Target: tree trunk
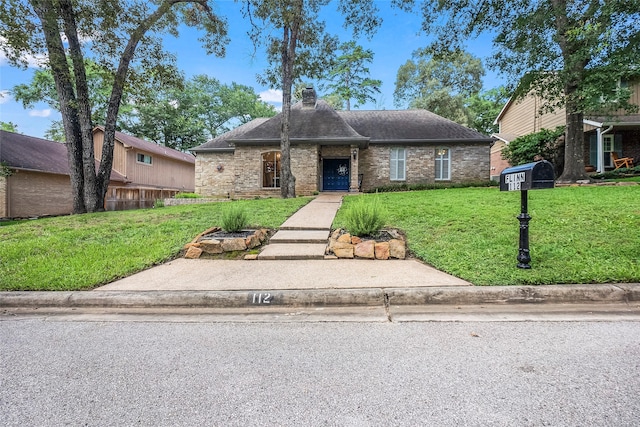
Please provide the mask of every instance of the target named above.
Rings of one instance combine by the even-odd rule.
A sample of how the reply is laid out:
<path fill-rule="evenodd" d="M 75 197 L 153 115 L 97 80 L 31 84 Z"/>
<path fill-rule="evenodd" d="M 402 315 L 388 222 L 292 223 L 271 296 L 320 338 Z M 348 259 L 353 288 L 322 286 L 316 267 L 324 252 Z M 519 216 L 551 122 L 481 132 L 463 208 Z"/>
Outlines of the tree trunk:
<path fill-rule="evenodd" d="M 96 191 L 96 171 L 93 136 L 93 127 L 91 116 L 90 96 L 88 87 L 83 55 L 78 37 L 78 33 L 73 6 L 69 0 L 60 0 L 60 13 L 64 23 L 64 31 L 69 44 L 69 50 L 73 66 L 75 80 L 77 111 L 80 128 L 80 139 L 82 143 L 82 164 L 84 180 L 84 198 L 85 206 L 88 212 L 103 210 L 103 204 Z"/>
<path fill-rule="evenodd" d="M 162 3 L 155 12 L 142 21 L 133 32 L 124 51 L 121 56 L 117 71 L 114 79 L 114 83 L 110 97 L 106 116 L 104 138 L 101 160 L 99 169 L 96 175 L 95 190 L 97 196 L 95 200 L 94 210 L 103 210 L 103 205 L 109 185 L 111 172 L 113 164 L 113 154 L 115 142 L 116 123 L 129 65 L 134 56 L 137 45 L 147 31 L 176 3 L 189 2 L 188 0 L 167 0 Z M 198 0 L 194 3 L 202 3 L 202 1 Z"/>
<path fill-rule="evenodd" d="M 289 134 L 290 126 L 291 96 L 293 81 L 293 74 L 298 33 L 300 25 L 299 21 L 302 14 L 303 0 L 297 0 L 295 4 L 297 10 L 293 14 L 293 21 L 290 26 L 285 24 L 282 48 L 282 71 L 283 93 L 283 105 L 281 129 L 281 170 L 280 174 L 281 196 L 284 198 L 292 198 L 296 197 L 295 190 L 295 177 L 291 170 L 290 143 Z"/>
<path fill-rule="evenodd" d="M 570 95 L 565 95 L 566 99 L 566 120 L 565 143 L 564 170 L 562 174 L 556 181 L 560 183 L 573 183 L 583 180 L 589 181 L 591 179 L 585 174 L 584 149 L 583 113 L 576 111 L 575 102 L 570 101 L 573 97 Z"/>
<path fill-rule="evenodd" d="M 54 79 L 59 100 L 60 108 L 68 153 L 68 161 L 73 203 L 73 213 L 78 214 L 87 212 L 84 197 L 84 177 L 82 141 L 76 100 L 66 56 L 61 38 L 61 31 L 57 22 L 59 14 L 51 0 L 32 0 L 31 3 L 41 23 L 49 57 L 49 62 Z"/>

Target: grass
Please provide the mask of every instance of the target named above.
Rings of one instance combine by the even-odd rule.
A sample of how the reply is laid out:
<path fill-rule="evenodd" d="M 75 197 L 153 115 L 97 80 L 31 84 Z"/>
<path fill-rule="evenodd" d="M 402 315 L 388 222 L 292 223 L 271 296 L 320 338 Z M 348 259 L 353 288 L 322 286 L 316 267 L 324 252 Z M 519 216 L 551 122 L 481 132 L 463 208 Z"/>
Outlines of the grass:
<path fill-rule="evenodd" d="M 73 290 L 90 289 L 171 259 L 178 255 L 184 244 L 190 241 L 199 233 L 213 226 L 219 226 L 226 203 L 213 203 L 131 211 L 109 212 L 3 223 L 0 229 L 0 290 Z M 249 213 L 249 226 L 276 228 L 291 214 L 308 202 L 310 198 L 249 200 L 233 202 L 246 208 Z"/>
<path fill-rule="evenodd" d="M 437 268 L 478 285 L 501 285 L 640 282 L 640 185 L 632 186 L 567 187 L 529 192 L 531 271 L 515 268 L 518 249 L 520 201 L 520 192 L 501 192 L 495 188 L 468 188 L 347 196 L 334 222 L 334 227 L 345 227 L 345 211 L 360 199 L 373 200 L 376 196 L 386 212 L 387 225 L 402 229 L 407 235 L 409 248 L 413 255 Z M 179 254 L 184 244 L 207 228 L 220 225 L 226 202 L 120 212 L 113 212 L 0 223 L 0 290 L 71 290 L 90 289 L 171 259 Z M 309 198 L 271 199 L 236 201 L 249 212 L 249 226 L 277 227 Z"/>
<path fill-rule="evenodd" d="M 409 248 L 415 256 L 439 269 L 479 285 L 514 285 L 584 283 L 640 282 L 640 186 L 617 186 L 613 187 L 567 187 L 529 192 L 529 213 L 532 217 L 529 230 L 532 270 L 516 269 L 519 237 L 520 192 L 502 192 L 494 188 L 451 189 L 415 192 L 377 194 L 387 211 L 388 225 L 405 230 Z M 333 224 L 335 228 L 345 226 L 344 211 L 355 201 L 355 197 L 347 197 Z"/>

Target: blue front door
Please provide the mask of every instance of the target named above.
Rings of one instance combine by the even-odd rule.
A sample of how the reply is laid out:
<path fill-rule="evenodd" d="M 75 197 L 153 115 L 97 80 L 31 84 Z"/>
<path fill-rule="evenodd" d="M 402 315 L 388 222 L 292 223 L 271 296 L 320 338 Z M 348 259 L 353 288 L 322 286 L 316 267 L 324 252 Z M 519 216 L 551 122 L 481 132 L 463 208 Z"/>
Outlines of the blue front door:
<path fill-rule="evenodd" d="M 344 159 L 323 159 L 323 191 L 349 191 L 350 185 L 350 161 L 349 157 Z"/>

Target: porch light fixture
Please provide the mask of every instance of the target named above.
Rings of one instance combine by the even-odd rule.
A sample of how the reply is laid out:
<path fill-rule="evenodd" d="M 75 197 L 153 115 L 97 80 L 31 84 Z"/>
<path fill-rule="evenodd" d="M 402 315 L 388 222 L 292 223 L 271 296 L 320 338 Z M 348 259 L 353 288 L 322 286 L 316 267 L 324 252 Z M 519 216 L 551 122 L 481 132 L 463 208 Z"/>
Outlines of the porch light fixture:
<path fill-rule="evenodd" d="M 358 159 L 357 158 L 357 149 L 353 149 L 352 152 L 353 161 L 354 160 Z"/>

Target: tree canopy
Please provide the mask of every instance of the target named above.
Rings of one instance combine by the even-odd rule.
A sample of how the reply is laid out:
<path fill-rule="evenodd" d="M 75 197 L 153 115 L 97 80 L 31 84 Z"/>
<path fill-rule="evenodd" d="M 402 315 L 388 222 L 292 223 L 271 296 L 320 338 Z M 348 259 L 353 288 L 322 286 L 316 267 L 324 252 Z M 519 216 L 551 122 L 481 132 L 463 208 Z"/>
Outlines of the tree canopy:
<path fill-rule="evenodd" d="M 262 101 L 252 88 L 235 83 L 229 85 L 221 83 L 216 79 L 203 75 L 197 75 L 180 86 L 168 87 L 158 92 L 144 102 L 136 104 L 136 120 L 127 126 L 127 130 L 135 135 L 178 150 L 185 150 L 201 144 L 212 138 L 237 126 L 259 117 L 272 117 L 277 113 L 272 106 Z"/>
<path fill-rule="evenodd" d="M 629 105 L 616 89 L 615 82 L 636 72 L 640 59 L 640 0 L 535 0 L 531 1 L 507 0 L 480 2 L 465 0 L 395 0 L 404 9 L 419 7 L 423 17 L 423 30 L 435 37 L 429 51 L 441 54 L 460 48 L 469 39 L 486 32 L 493 33 L 494 53 L 488 65 L 509 75 L 516 99 L 533 92 L 548 100 L 548 109 L 565 107 L 566 119 L 565 168 L 559 180 L 569 182 L 587 178 L 584 172 L 584 137 L 582 129 L 584 113 L 604 108 L 601 99 L 619 99 L 616 108 L 629 108 Z"/>
<path fill-rule="evenodd" d="M 174 58 L 162 49 L 161 35 L 169 33 L 177 36 L 179 21 L 204 30 L 201 40 L 207 52 L 222 55 L 226 41 L 226 22 L 216 15 L 207 0 L 162 0 L 152 3 L 140 0 L 5 0 L 0 5 L 0 37 L 4 40 L 0 46 L 11 64 L 24 67 L 28 56 L 44 56 L 54 78 L 69 156 L 69 165 L 73 195 L 73 213 L 102 210 L 113 162 L 113 151 L 117 118 L 126 84 L 136 84 L 136 74 L 129 74 L 130 65 L 134 64 L 159 76 L 165 76 L 168 68 L 173 69 Z M 96 171 L 93 138 L 92 105 L 85 61 L 89 57 L 114 76 L 106 108 L 104 142 L 98 171 Z"/>
<path fill-rule="evenodd" d="M 381 80 L 369 78 L 370 69 L 365 64 L 372 61 L 374 55 L 373 51 L 369 49 L 365 49 L 354 41 L 350 41 L 341 44 L 339 48 L 342 53 L 336 58 L 334 64 L 329 71 L 327 77 L 329 81 L 326 87 L 331 90 L 333 95 L 344 101 L 346 106 L 346 110 L 351 110 L 351 99 L 355 99 L 358 104 L 355 105 L 356 109 L 361 104 L 371 101 L 375 102 L 374 93 L 380 93 Z"/>

